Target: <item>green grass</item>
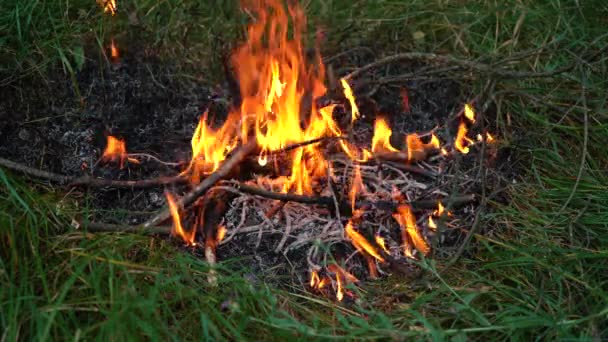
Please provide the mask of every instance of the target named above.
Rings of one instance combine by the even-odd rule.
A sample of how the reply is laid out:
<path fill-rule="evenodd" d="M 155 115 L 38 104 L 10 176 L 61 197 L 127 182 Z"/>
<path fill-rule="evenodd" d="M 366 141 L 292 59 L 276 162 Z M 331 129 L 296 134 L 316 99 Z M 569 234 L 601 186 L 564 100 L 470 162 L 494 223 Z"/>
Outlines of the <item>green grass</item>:
<path fill-rule="evenodd" d="M 24 339 L 135 338 L 144 336 L 154 339 L 199 339 L 203 338 L 284 339 L 288 337 L 325 339 L 335 337 L 465 339 L 587 339 L 608 337 L 608 214 L 604 204 L 608 199 L 608 110 L 606 106 L 607 54 L 588 62 L 578 59 L 585 48 L 595 51 L 608 43 L 605 33 L 608 10 L 603 1 L 406 1 L 339 1 L 306 1 L 311 27 L 322 25 L 328 31 L 327 54 L 368 42 L 387 54 L 399 51 L 447 52 L 464 58 L 494 60 L 556 40 L 556 46 L 540 57 L 530 57 L 514 66 L 519 69 L 551 70 L 578 60 L 576 68 L 550 79 L 501 80 L 497 85 L 497 120 L 491 130 L 498 133 L 504 148 L 511 148 L 519 174 L 508 190 L 509 204 L 490 203 L 493 210 L 484 218 L 483 234 L 476 235 L 472 242 L 473 254 L 444 271 L 446 260 L 424 261 L 425 277 L 413 282 L 394 277 L 366 286 L 357 305 L 348 309 L 304 292 L 301 284 L 294 283 L 286 290 L 259 283 L 253 285 L 234 261 L 221 267 L 218 288 L 209 287 L 206 280 L 207 267 L 200 259 L 184 253 L 167 241 L 134 235 L 73 233 L 68 219 L 78 211 L 73 201 L 52 189 L 36 187 L 0 170 L 0 329 L 7 340 Z M 211 73 L 222 44 L 214 42 L 220 36 L 227 44 L 240 35 L 243 18 L 234 2 L 213 1 L 151 0 L 119 2 L 119 13 L 113 19 L 103 15 L 93 1 L 50 2 L 5 0 L 1 2 L 0 29 L 10 34 L 0 37 L 1 73 L 6 84 L 18 79 L 44 79 L 49 68 L 62 65 L 67 74 L 75 73 L 88 44 L 104 47 L 112 36 L 125 43 L 135 37 L 182 63 L 184 76 Z M 424 39 L 412 39 L 414 31 L 424 33 Z M 473 87 L 481 89 L 482 78 Z"/>

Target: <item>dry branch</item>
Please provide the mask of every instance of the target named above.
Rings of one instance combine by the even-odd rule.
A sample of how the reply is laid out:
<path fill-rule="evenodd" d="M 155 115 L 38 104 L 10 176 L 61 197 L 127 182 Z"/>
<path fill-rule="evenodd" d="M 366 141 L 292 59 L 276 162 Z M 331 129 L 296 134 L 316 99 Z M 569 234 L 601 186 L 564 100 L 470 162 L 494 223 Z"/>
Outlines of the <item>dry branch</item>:
<path fill-rule="evenodd" d="M 370 70 L 389 64 L 404 60 L 424 60 L 428 62 L 437 62 L 447 64 L 454 64 L 462 67 L 491 75 L 499 76 L 505 78 L 526 78 L 551 77 L 572 69 L 572 64 L 567 66 L 553 71 L 537 72 L 522 72 L 502 69 L 494 65 L 490 65 L 474 61 L 461 59 L 448 55 L 440 55 L 432 53 L 412 52 L 408 53 L 402 53 L 386 57 L 357 69 L 343 77 L 348 80 L 356 77 Z"/>
<path fill-rule="evenodd" d="M 162 177 L 143 180 L 112 180 L 97 178 L 87 175 L 75 177 L 63 175 L 37 169 L 2 158 L 0 158 L 0 166 L 34 177 L 62 185 L 66 185 L 71 187 L 75 186 L 79 186 L 99 188 L 150 188 L 154 187 L 180 183 L 187 183 L 187 178 L 180 176 Z"/>
<path fill-rule="evenodd" d="M 97 222 L 83 222 L 82 225 L 90 232 L 121 232 L 128 233 L 151 234 L 158 234 L 169 235 L 171 232 L 171 226 L 159 226 L 144 228 L 140 226 L 125 225 L 113 224 Z"/>

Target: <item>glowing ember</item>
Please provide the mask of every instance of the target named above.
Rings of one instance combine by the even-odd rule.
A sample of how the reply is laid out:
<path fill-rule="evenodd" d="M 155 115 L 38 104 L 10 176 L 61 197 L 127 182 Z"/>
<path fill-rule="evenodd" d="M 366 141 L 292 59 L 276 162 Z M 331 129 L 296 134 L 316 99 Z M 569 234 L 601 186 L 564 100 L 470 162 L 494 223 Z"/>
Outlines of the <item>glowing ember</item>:
<path fill-rule="evenodd" d="M 127 153 L 126 146 L 124 140 L 111 136 L 107 136 L 107 144 L 105 149 L 100 159 L 105 162 L 118 162 L 121 169 L 124 168 L 125 161 L 129 161 L 130 163 L 139 164 L 139 161 L 133 158 L 129 158 Z"/>
<path fill-rule="evenodd" d="M 400 225 L 402 229 L 402 238 L 403 242 L 411 240 L 417 250 L 426 255 L 430 250 L 429 246 L 422 236 L 418 231 L 416 224 L 416 219 L 410 207 L 403 204 L 398 206 L 397 212 L 392 215 Z M 408 249 L 407 243 L 403 243 L 404 254 L 412 253 Z"/>
<path fill-rule="evenodd" d="M 476 117 L 475 113 L 471 105 L 469 104 L 465 104 L 464 109 L 464 114 L 467 119 L 472 123 L 475 123 L 476 119 L 475 117 Z"/>
<path fill-rule="evenodd" d="M 343 79 L 341 79 L 341 83 L 343 87 L 344 91 L 344 94 L 346 98 L 349 102 L 351 107 L 351 122 L 353 122 L 357 119 L 358 119 L 360 115 L 359 110 L 356 104 L 355 98 L 351 89 L 347 81 Z"/>
<path fill-rule="evenodd" d="M 192 246 L 196 246 L 195 240 L 195 236 L 196 230 L 194 229 L 190 232 L 185 231 L 182 226 L 180 217 L 179 213 L 179 209 L 175 199 L 168 191 L 165 194 L 169 206 L 173 221 L 173 224 L 171 233 L 173 236 L 181 238 L 187 245 Z"/>
<path fill-rule="evenodd" d="M 387 151 L 394 152 L 399 151 L 390 144 L 390 138 L 392 134 L 392 131 L 384 118 L 380 117 L 375 120 L 374 135 L 372 141 L 372 152 L 383 152 Z"/>

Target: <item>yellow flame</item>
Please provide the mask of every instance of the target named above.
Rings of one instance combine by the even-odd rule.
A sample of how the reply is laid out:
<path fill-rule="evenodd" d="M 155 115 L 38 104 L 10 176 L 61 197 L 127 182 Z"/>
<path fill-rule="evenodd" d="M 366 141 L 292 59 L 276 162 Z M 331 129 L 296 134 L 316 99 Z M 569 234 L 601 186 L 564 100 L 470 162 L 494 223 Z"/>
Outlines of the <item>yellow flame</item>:
<path fill-rule="evenodd" d="M 220 225 L 217 230 L 216 240 L 218 245 L 223 239 L 224 239 L 227 232 L 227 230 L 225 226 L 224 225 Z"/>
<path fill-rule="evenodd" d="M 390 253 L 386 246 L 384 238 L 378 235 L 376 235 L 375 238 L 376 243 L 388 254 L 390 254 Z"/>
<path fill-rule="evenodd" d="M 469 153 L 470 148 L 469 150 L 468 144 L 474 143 L 471 139 L 467 137 L 468 130 L 465 123 L 461 122 L 459 126 L 456 138 L 454 144 L 455 148 L 462 153 L 465 154 Z"/>
<path fill-rule="evenodd" d="M 117 7 L 116 0 L 100 0 L 98 3 L 101 5 L 104 11 L 104 13 L 110 13 L 113 17 L 116 13 Z"/>
<path fill-rule="evenodd" d="M 470 104 L 465 104 L 464 109 L 464 114 L 467 119 L 472 123 L 475 123 L 476 119 L 476 115 L 474 111 L 474 110 Z"/>
<path fill-rule="evenodd" d="M 355 98 L 351 88 L 347 81 L 345 79 L 341 79 L 341 83 L 344 90 L 344 95 L 349 102 L 351 107 L 351 122 L 353 122 L 358 119 L 360 115 L 359 110 L 356 104 Z"/>
<path fill-rule="evenodd" d="M 198 183 L 202 175 L 210 173 L 216 170 L 229 153 L 236 145 L 235 127 L 230 119 L 221 127 L 215 130 L 207 125 L 208 112 L 205 112 L 201 117 L 191 139 L 192 157 L 189 167 L 181 173 L 183 175 L 190 174 L 193 183 Z"/>
<path fill-rule="evenodd" d="M 396 152 L 399 150 L 392 146 L 390 142 L 390 138 L 392 134 L 392 131 L 384 118 L 380 117 L 375 120 L 374 134 L 372 141 L 372 152 L 381 152 L 385 151 Z"/>
<path fill-rule="evenodd" d="M 435 231 L 437 228 L 437 226 L 432 217 L 433 216 L 429 216 L 428 219 L 428 226 L 431 230 Z"/>

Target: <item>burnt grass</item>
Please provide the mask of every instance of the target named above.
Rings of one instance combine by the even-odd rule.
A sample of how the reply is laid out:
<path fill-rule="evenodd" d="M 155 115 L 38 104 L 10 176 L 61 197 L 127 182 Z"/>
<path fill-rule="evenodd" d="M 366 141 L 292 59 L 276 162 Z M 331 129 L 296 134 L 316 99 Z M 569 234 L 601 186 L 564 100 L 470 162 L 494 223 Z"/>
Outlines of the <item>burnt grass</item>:
<path fill-rule="evenodd" d="M 0 112 L 0 156 L 32 167 L 67 175 L 91 174 L 98 177 L 121 180 L 136 180 L 176 174 L 180 168 L 145 160 L 140 164 L 128 164 L 123 168 L 98 162 L 109 134 L 125 139 L 128 153 L 148 153 L 168 162 L 188 162 L 190 155 L 190 139 L 200 116 L 207 108 L 214 123 L 220 123 L 229 109 L 231 95 L 225 81 L 210 86 L 210 81 L 178 76 L 176 64 L 163 60 L 148 51 L 133 49 L 117 60 L 112 60 L 92 50 L 88 59 L 72 78 L 60 68 L 43 80 L 22 79 L 12 86 L 1 89 Z M 382 86 L 372 97 L 358 96 L 362 117 L 354 127 L 354 139 L 358 144 L 369 146 L 373 132 L 373 123 L 378 112 L 387 117 L 393 130 L 393 145 L 401 147 L 404 134 L 429 131 L 437 126 L 445 127 L 437 132 L 442 141 L 452 141 L 456 130 L 457 120 L 445 125 L 473 95 L 468 85 L 448 78 L 406 81 L 396 86 Z M 146 220 L 150 214 L 165 204 L 163 189 L 77 189 L 75 198 L 84 198 L 87 206 L 93 209 L 90 219 L 111 223 L 134 224 Z M 256 234 L 236 238 L 218 250 L 219 260 L 237 256 L 255 260 L 254 269 L 273 269 L 278 273 L 289 270 L 284 256 L 273 252 L 274 238 L 266 239 L 258 245 Z M 374 87 L 364 84 L 377 77 L 414 71 L 426 65 L 403 63 L 357 80 L 353 86 L 358 94 L 365 94 Z M 332 66 L 363 65 L 372 61 L 372 57 L 354 53 L 332 60 Z M 442 243 L 448 250 L 454 250 L 464 234 L 449 231 Z M 473 170 L 476 166 L 476 152 L 462 158 L 461 169 Z M 471 227 L 473 206 L 460 211 L 462 227 Z M 303 254 L 286 256 L 299 268 L 306 266 Z M 402 89 L 407 89 L 410 111 L 405 112 Z M 468 186 L 469 192 L 480 193 L 479 185 Z M 181 188 L 169 190 L 180 194 L 188 190 Z M 348 116 L 346 111 L 338 111 L 335 116 Z M 507 159 L 498 155 L 498 165 Z M 423 179 L 427 184 L 433 180 Z"/>

